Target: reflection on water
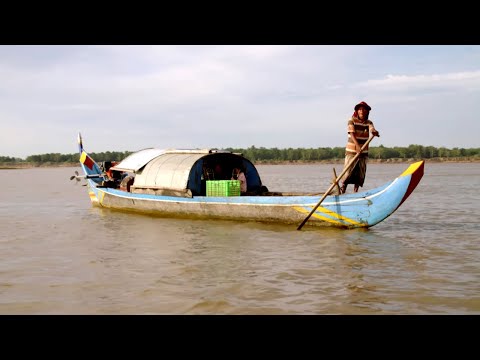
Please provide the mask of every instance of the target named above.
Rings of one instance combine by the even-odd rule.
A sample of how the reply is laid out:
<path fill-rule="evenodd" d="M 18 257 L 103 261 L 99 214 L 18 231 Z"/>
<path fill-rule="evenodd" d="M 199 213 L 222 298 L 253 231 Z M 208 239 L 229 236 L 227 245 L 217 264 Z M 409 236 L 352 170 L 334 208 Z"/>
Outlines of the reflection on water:
<path fill-rule="evenodd" d="M 68 181 L 75 168 L 16 170 L 1 170 L 2 184 L 0 199 L 0 313 L 45 314 L 445 314 L 480 314 L 480 276 L 479 213 L 477 188 L 471 184 L 479 179 L 480 170 L 477 164 L 426 164 L 424 178 L 413 194 L 394 215 L 371 229 L 342 230 L 304 228 L 298 232 L 295 226 L 246 222 L 167 219 L 112 211 L 90 206 L 86 188 Z M 270 166 L 258 166 L 263 182 L 273 191 L 317 191 L 330 187 L 332 165 Z M 392 179 L 407 167 L 403 164 L 370 164 L 365 187 L 372 188 Z"/>

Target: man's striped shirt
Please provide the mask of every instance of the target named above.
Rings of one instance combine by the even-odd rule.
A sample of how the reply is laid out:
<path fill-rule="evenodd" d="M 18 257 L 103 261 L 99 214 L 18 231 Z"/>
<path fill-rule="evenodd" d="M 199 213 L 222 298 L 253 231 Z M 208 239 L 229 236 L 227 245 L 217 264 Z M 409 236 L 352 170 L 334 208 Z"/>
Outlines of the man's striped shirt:
<path fill-rule="evenodd" d="M 376 130 L 371 120 L 362 121 L 355 117 L 353 117 L 348 120 L 347 130 L 348 132 L 348 141 L 346 147 L 346 154 L 356 154 L 356 150 L 355 143 L 351 137 L 350 133 L 354 133 L 357 140 L 360 146 L 363 146 L 369 138 L 371 132 Z M 362 157 L 368 156 L 368 145 L 362 152 Z"/>

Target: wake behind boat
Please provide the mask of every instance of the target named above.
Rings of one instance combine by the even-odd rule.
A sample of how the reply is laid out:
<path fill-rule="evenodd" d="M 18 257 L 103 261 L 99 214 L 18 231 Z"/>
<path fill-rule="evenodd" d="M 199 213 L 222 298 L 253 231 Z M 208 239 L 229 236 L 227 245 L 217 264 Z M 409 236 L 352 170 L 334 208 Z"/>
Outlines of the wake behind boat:
<path fill-rule="evenodd" d="M 147 148 L 133 153 L 120 162 L 108 162 L 97 163 L 84 150 L 81 135 L 78 134 L 80 162 L 84 175 L 71 176 L 78 179 L 83 178 L 87 181 L 88 191 L 92 204 L 106 208 L 172 217 L 220 219 L 269 222 L 296 224 L 306 220 L 305 225 L 310 226 L 348 228 L 368 228 L 381 222 L 394 213 L 403 202 L 411 195 L 423 176 L 424 170 L 424 160 L 413 163 L 397 178 L 374 189 L 351 194 L 333 195 L 322 197 L 323 193 L 277 192 L 270 191 L 263 185 L 259 174 L 253 163 L 241 154 L 213 149 L 165 149 Z M 243 168 L 247 181 L 247 191 L 241 194 L 239 180 L 230 180 L 234 168 Z"/>

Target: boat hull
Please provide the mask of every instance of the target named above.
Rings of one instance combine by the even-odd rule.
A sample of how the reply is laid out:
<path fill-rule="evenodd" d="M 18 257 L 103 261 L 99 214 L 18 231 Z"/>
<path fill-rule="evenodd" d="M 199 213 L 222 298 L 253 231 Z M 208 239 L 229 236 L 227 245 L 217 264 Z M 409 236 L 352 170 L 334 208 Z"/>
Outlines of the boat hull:
<path fill-rule="evenodd" d="M 98 183 L 93 180 L 87 179 L 91 202 L 95 205 L 111 209 L 127 211 L 167 217 L 200 218 L 271 222 L 290 224 L 297 224 L 303 221 L 320 200 L 322 196 L 255 196 L 213 197 L 197 196 L 192 198 L 129 193 L 115 189 L 98 187 Z M 420 161 L 409 166 L 406 171 L 394 180 L 379 187 L 365 192 L 350 194 L 327 196 L 305 224 L 307 226 L 350 228 L 367 228 L 375 225 L 389 217 L 411 194 L 423 176 L 424 162 Z"/>

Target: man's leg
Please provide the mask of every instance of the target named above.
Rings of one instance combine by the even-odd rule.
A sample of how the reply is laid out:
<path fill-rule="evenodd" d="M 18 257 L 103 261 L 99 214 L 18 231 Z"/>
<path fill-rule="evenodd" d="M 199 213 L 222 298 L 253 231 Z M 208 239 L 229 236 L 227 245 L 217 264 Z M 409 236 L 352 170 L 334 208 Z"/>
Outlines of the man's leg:
<path fill-rule="evenodd" d="M 359 188 L 359 185 L 355 184 L 354 187 L 354 193 L 357 193 Z"/>

